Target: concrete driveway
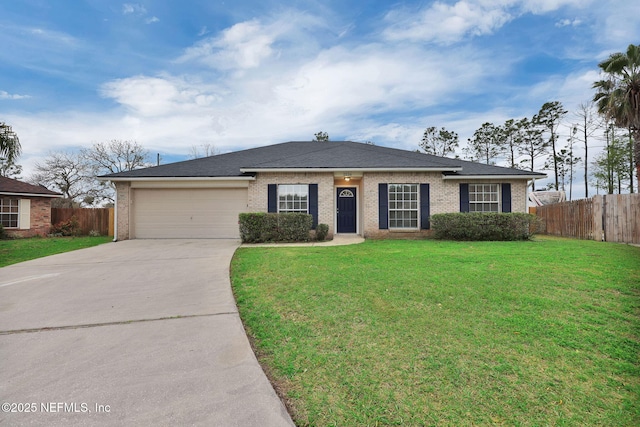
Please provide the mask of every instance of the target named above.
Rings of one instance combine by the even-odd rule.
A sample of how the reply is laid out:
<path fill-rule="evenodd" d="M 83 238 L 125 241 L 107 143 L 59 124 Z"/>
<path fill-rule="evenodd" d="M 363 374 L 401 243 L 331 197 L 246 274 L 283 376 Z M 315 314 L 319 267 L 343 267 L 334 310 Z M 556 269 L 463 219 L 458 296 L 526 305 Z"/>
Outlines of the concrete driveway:
<path fill-rule="evenodd" d="M 0 417 L 0 425 L 46 425 L 50 426 L 101 425 L 175 426 L 180 425 L 225 426 L 293 426 L 292 422 L 256 360 L 243 329 L 229 283 L 229 262 L 239 242 L 233 240 L 134 240 L 113 243 L 0 268 L 0 403 L 4 404 Z"/>

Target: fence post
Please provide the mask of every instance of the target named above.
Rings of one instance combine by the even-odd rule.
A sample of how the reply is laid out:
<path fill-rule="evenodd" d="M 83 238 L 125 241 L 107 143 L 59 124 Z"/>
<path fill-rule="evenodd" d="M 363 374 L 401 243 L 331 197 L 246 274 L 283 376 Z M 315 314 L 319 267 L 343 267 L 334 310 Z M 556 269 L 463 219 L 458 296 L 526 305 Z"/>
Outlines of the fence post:
<path fill-rule="evenodd" d="M 604 226 L 603 222 L 604 208 L 603 196 L 597 195 L 593 197 L 593 213 L 592 211 L 594 228 L 593 235 L 593 239 L 597 241 L 604 241 Z"/>
<path fill-rule="evenodd" d="M 109 220 L 108 235 L 113 237 L 114 235 L 114 208 L 109 208 Z"/>

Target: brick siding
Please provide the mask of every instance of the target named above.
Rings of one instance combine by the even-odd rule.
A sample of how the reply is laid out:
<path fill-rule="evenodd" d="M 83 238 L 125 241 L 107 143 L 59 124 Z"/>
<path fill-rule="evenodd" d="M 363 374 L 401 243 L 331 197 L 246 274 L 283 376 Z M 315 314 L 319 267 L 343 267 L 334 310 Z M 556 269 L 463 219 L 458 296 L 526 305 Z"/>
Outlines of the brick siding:
<path fill-rule="evenodd" d="M 5 229 L 9 235 L 20 237 L 47 236 L 51 227 L 51 198 L 39 197 L 30 198 L 30 229 L 22 229 L 24 230 L 9 228 Z"/>

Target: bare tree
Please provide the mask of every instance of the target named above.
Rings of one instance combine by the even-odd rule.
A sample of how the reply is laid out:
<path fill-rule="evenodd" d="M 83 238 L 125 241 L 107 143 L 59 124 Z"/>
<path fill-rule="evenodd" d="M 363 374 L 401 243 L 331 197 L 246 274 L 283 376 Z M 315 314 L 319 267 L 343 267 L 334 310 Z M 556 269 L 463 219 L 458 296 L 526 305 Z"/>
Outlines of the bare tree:
<path fill-rule="evenodd" d="M 96 143 L 90 148 L 81 150 L 79 160 L 84 163 L 84 167 L 91 177 L 87 179 L 92 182 L 92 192 L 95 202 L 99 202 L 103 201 L 114 202 L 115 185 L 96 180 L 95 176 L 128 171 L 151 166 L 148 151 L 135 141 L 125 140 L 112 140 L 106 143 L 104 142 Z"/>
<path fill-rule="evenodd" d="M 206 143 L 199 146 L 193 145 L 190 150 L 190 158 L 194 159 L 213 156 L 219 154 L 219 150 L 212 144 Z"/>
<path fill-rule="evenodd" d="M 148 151 L 135 141 L 112 140 L 107 143 L 102 142 L 94 144 L 91 148 L 82 150 L 81 155 L 94 170 L 98 174 L 105 174 L 129 171 L 150 166 Z"/>
<path fill-rule="evenodd" d="M 575 136 L 577 140 L 582 142 L 584 146 L 584 174 L 585 196 L 587 198 L 589 197 L 588 172 L 589 161 L 588 152 L 590 138 L 591 138 L 600 125 L 600 121 L 596 113 L 594 103 L 592 101 L 584 103 L 581 103 L 574 115 L 578 122 L 574 125 L 574 129 L 577 129 Z"/>
<path fill-rule="evenodd" d="M 63 194 L 62 200 L 55 200 L 59 207 L 73 207 L 93 204 L 96 196 L 93 182 L 94 180 L 93 171 L 79 153 L 52 152 L 48 155 L 42 163 L 38 162 L 35 165 L 35 171 L 28 180 L 35 185 L 42 185 L 48 188 Z"/>

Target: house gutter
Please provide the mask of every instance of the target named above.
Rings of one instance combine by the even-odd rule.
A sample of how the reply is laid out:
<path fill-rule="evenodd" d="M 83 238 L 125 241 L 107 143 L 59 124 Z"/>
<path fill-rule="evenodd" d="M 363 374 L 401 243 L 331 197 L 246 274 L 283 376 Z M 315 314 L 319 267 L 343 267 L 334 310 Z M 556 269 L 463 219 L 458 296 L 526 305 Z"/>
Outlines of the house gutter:
<path fill-rule="evenodd" d="M 55 198 L 59 198 L 63 197 L 62 194 L 51 194 L 29 193 L 11 192 L 1 191 L 0 195 L 12 196 L 16 196 L 37 197 L 44 197 Z"/>
<path fill-rule="evenodd" d="M 515 179 L 526 179 L 528 180 L 543 179 L 547 177 L 546 173 L 540 175 L 443 175 L 443 180 L 474 180 L 478 179 L 489 180 Z"/>
<path fill-rule="evenodd" d="M 119 240 L 117 239 L 118 233 L 118 194 L 117 189 L 116 187 L 114 202 L 114 233 L 113 242 L 117 242 Z"/>
<path fill-rule="evenodd" d="M 159 182 L 166 181 L 237 181 L 241 180 L 252 181 L 256 178 L 252 176 L 219 177 L 178 177 L 164 176 L 162 177 L 97 177 L 98 180 L 103 181 L 113 181 L 111 182 L 122 181 L 126 182 L 129 181 L 155 181 Z"/>
<path fill-rule="evenodd" d="M 436 168 L 415 167 L 399 168 L 382 167 L 378 168 L 352 168 L 348 167 L 330 168 L 298 168 L 241 168 L 240 171 L 244 173 L 258 172 L 267 173 L 290 172 L 343 172 L 347 171 L 352 172 L 458 172 L 462 170 L 462 167 L 454 167 L 444 168 L 440 167 Z"/>

